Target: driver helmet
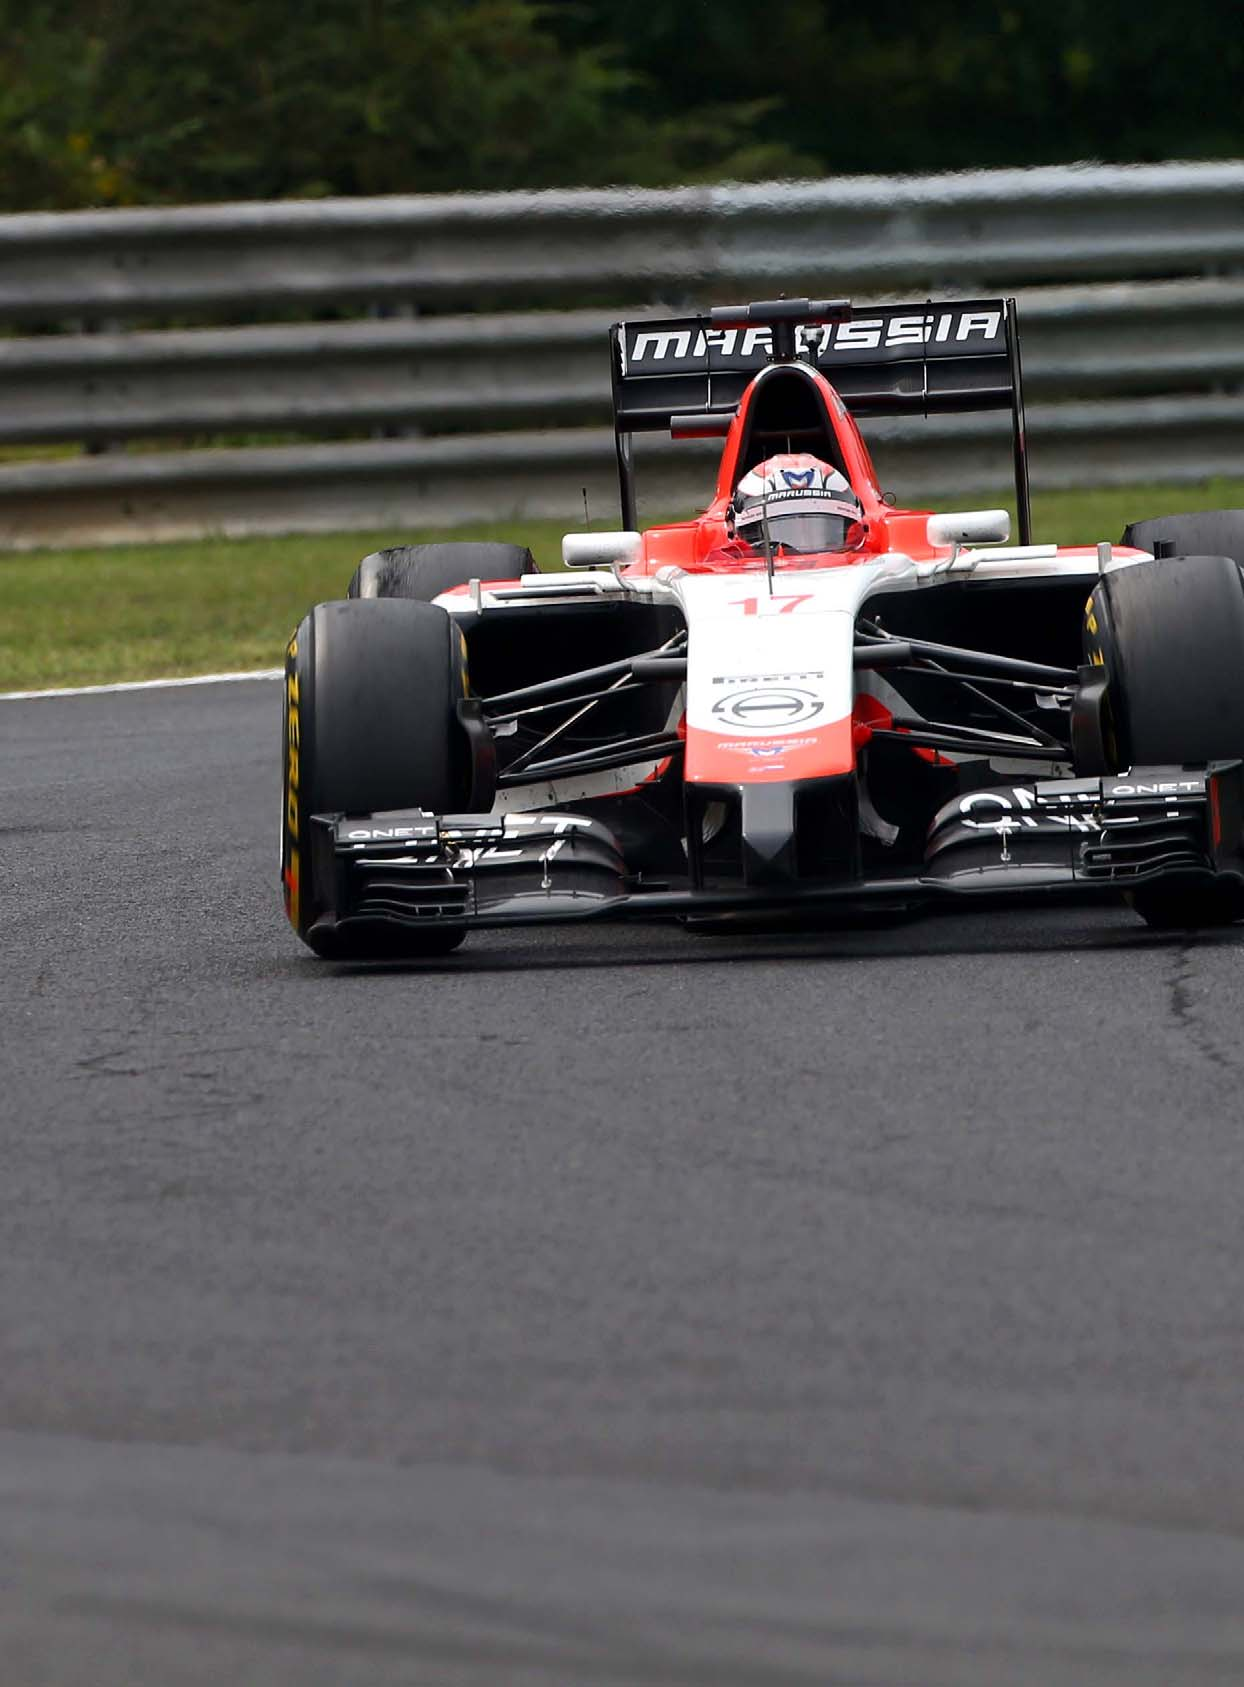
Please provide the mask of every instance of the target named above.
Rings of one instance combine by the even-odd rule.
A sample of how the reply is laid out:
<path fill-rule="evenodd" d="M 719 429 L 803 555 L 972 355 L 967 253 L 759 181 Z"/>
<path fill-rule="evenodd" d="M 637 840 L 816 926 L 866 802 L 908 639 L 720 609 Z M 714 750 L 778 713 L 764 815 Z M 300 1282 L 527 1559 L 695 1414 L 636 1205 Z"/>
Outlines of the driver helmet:
<path fill-rule="evenodd" d="M 739 482 L 728 511 L 728 525 L 735 537 L 764 553 L 766 527 L 772 547 L 799 554 L 851 551 L 863 547 L 867 534 L 862 506 L 842 473 L 808 453 L 789 453 L 771 457 L 746 473 Z"/>

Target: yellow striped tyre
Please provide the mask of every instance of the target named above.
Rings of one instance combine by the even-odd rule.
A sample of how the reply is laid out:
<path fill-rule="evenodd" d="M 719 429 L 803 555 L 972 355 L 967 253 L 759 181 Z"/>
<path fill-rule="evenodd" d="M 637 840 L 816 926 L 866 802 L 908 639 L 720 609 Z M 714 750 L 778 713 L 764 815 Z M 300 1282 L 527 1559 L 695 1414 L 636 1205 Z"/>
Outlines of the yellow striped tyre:
<path fill-rule="evenodd" d="M 1114 568 L 1096 584 L 1086 606 L 1084 637 L 1085 661 L 1105 670 L 1109 719 L 1113 733 L 1113 772 L 1137 766 L 1168 766 L 1244 757 L 1244 580 L 1239 566 L 1228 556 L 1174 556 Z"/>
<path fill-rule="evenodd" d="M 316 606 L 302 621 L 287 646 L 283 706 L 281 881 L 287 915 L 299 938 L 327 958 L 367 959 L 396 954 L 443 954 L 458 946 L 464 934 L 459 930 L 338 929 L 332 917 L 332 851 L 314 838 L 311 815 L 420 808 L 439 814 L 469 808 L 473 778 L 471 745 L 455 710 L 467 687 L 463 637 L 446 612 L 435 605 L 398 599 L 332 601 Z"/>
<path fill-rule="evenodd" d="M 1117 568 L 1097 582 L 1086 607 L 1084 647 L 1086 660 L 1106 674 L 1103 732 L 1109 771 L 1196 766 L 1212 761 L 1244 759 L 1244 582 L 1239 565 L 1227 555 L 1166 556 Z M 1244 917 L 1244 885 L 1226 874 L 1212 879 L 1202 872 L 1155 880 L 1139 887 L 1127 897 L 1136 912 L 1154 929 L 1179 930 L 1226 925 Z"/>

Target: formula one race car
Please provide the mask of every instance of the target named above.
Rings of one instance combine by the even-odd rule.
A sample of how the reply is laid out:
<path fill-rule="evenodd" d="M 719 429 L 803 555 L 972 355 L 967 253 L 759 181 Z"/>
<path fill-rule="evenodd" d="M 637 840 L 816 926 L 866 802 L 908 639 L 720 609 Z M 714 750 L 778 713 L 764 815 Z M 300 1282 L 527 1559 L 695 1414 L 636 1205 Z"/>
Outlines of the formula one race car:
<path fill-rule="evenodd" d="M 623 531 L 567 535 L 563 572 L 539 572 L 520 546 L 468 543 L 399 547 L 363 559 L 343 600 L 316 606 L 288 643 L 284 711 L 282 882 L 290 923 L 314 951 L 328 957 L 445 954 L 473 928 L 592 919 L 676 918 L 705 933 L 765 922 L 784 929 L 942 899 L 1057 892 L 1117 893 L 1157 927 L 1211 926 L 1244 917 L 1244 511 L 1134 522 L 1117 547 L 1032 544 L 1015 301 L 989 299 L 852 310 L 845 302 L 784 300 L 616 325 L 610 338 Z M 1012 546 L 1005 510 L 937 514 L 889 506 L 856 423 L 858 416 L 1010 409 L 1020 543 Z M 636 532 L 632 434 L 667 429 L 676 437 L 724 437 L 714 497 L 698 518 Z"/>

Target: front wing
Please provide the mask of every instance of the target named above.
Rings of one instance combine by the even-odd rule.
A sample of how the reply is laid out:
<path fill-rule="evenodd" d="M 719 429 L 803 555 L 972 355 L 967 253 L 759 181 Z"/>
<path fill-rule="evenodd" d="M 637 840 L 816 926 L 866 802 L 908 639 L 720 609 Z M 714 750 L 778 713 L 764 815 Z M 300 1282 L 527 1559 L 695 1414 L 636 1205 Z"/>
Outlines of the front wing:
<path fill-rule="evenodd" d="M 860 909 L 917 905 L 938 899 L 1126 891 L 1155 880 L 1229 878 L 1244 882 L 1244 764 L 1232 761 L 1202 769 L 1138 768 L 1125 777 L 1053 780 L 976 789 L 945 804 L 932 822 L 923 869 L 917 873 L 874 872 L 850 878 L 794 880 L 774 885 L 659 883 L 631 877 L 612 832 L 597 820 L 566 813 L 436 816 L 417 809 L 360 817 L 314 816 L 317 870 L 332 886 L 330 922 L 424 929 L 432 926 L 478 928 L 600 919 L 641 920 L 740 912 Z"/>

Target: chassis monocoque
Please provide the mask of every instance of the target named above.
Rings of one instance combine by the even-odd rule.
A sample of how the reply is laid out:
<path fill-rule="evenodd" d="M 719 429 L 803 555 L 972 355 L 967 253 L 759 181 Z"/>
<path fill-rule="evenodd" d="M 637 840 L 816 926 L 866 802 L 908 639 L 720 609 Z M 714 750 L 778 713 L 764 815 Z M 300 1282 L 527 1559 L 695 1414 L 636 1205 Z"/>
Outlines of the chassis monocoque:
<path fill-rule="evenodd" d="M 317 605 L 289 642 L 284 700 L 282 881 L 289 920 L 314 951 L 333 958 L 446 953 L 474 927 L 594 919 L 675 918 L 706 932 L 764 920 L 786 928 L 952 898 L 1115 892 L 1156 926 L 1216 925 L 1244 916 L 1244 583 L 1244 512 L 1211 512 L 1134 522 L 1117 545 L 1032 544 L 1014 301 L 977 300 L 853 311 L 842 301 L 777 300 L 680 319 L 617 324 L 611 338 L 623 529 L 566 536 L 563 572 L 539 572 L 521 546 L 467 543 L 395 548 L 363 559 L 342 601 Z M 884 499 L 856 417 L 980 408 L 1011 410 L 1020 543 L 1011 546 L 1006 512 L 899 510 Z M 809 451 L 845 473 L 864 509 L 866 545 L 847 554 L 723 554 L 728 503 L 742 474 L 780 450 Z M 724 439 L 714 498 L 695 519 L 636 531 L 631 434 L 655 428 Z"/>

